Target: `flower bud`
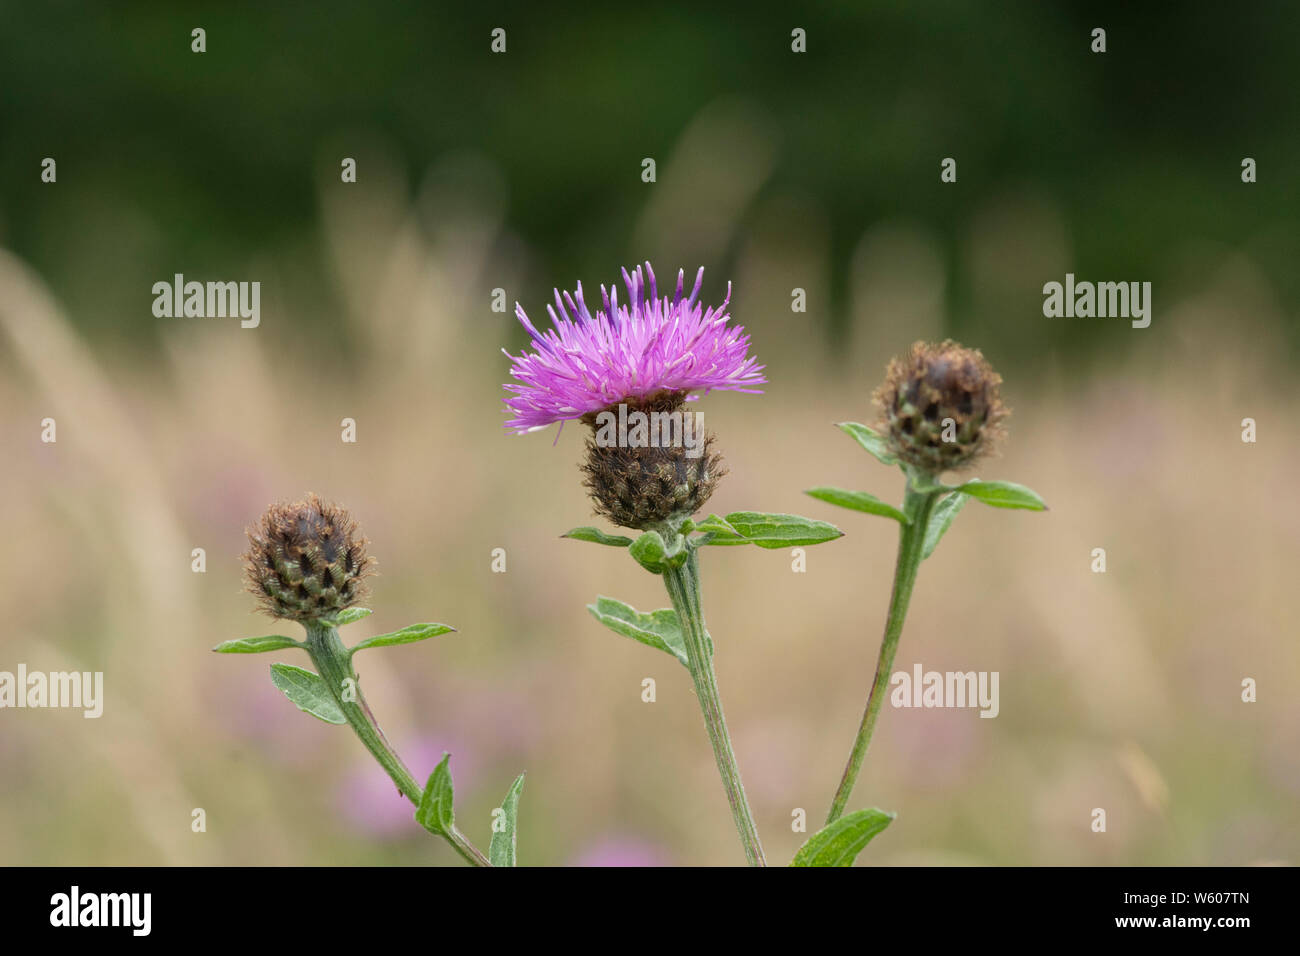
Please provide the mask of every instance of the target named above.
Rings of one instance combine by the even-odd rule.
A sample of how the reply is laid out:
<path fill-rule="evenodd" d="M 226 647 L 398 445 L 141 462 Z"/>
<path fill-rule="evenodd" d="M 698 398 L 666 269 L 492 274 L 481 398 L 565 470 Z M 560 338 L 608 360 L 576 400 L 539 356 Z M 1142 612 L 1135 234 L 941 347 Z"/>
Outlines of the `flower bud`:
<path fill-rule="evenodd" d="M 587 459 L 582 469 L 597 512 L 622 527 L 646 531 L 694 514 L 707 502 L 725 471 L 721 456 L 712 452 L 713 435 L 698 433 L 692 447 L 680 440 L 648 445 L 602 440 L 601 414 L 619 415 L 618 405 L 602 412 L 587 414 L 582 420 L 593 428 L 593 437 L 587 441 Z M 638 412 L 649 416 L 678 414 L 681 422 L 695 413 L 683 411 L 685 393 L 665 391 L 640 399 L 627 399 L 623 404 L 629 417 Z"/>
<path fill-rule="evenodd" d="M 882 427 L 892 452 L 905 463 L 933 475 L 967 466 L 993 450 L 1004 432 L 1000 422 L 1009 414 L 999 397 L 1000 377 L 977 349 L 968 349 L 948 339 L 940 344 L 916 342 L 905 356 L 891 360 L 884 383 L 876 390 L 875 399 L 883 411 Z"/>
<path fill-rule="evenodd" d="M 273 617 L 305 622 L 332 619 L 338 612 L 358 602 L 368 592 L 363 579 L 373 571 L 374 559 L 366 554 L 367 540 L 361 535 L 357 523 L 343 507 L 323 502 L 313 493 L 304 501 L 271 505 L 255 528 L 247 530 L 250 548 L 243 556 L 248 590 L 258 596 L 260 608 Z"/>

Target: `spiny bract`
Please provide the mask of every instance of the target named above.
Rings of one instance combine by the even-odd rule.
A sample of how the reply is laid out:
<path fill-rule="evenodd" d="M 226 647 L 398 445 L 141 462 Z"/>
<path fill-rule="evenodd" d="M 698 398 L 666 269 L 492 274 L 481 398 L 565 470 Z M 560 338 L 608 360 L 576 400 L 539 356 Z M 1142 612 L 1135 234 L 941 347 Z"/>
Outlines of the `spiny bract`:
<path fill-rule="evenodd" d="M 301 502 L 271 505 L 255 527 L 247 531 L 250 547 L 243 555 L 248 590 L 258 596 L 260 608 L 273 617 L 304 622 L 329 619 L 365 596 L 368 590 L 363 579 L 373 572 L 374 560 L 366 554 L 367 543 L 356 522 L 345 508 L 322 501 L 316 494 L 310 494 Z"/>
<path fill-rule="evenodd" d="M 657 446 L 629 447 L 601 444 L 594 436 L 587 441 L 587 459 L 582 468 L 597 512 L 622 527 L 644 530 L 656 528 L 675 518 L 690 516 L 700 510 L 712 494 L 718 481 L 726 472 L 720 455 L 712 451 L 714 436 L 702 435 L 694 457 L 681 443 Z M 642 401 L 627 401 L 628 409 L 642 412 L 692 414 L 682 411 L 684 396 L 678 392 L 661 392 Z M 583 418 L 596 431 L 596 413 Z"/>
<path fill-rule="evenodd" d="M 964 468 L 993 450 L 1004 432 L 1001 423 L 1008 413 L 999 396 L 1000 379 L 979 350 L 966 348 L 949 339 L 939 344 L 916 342 L 905 356 L 892 359 L 885 380 L 874 395 L 883 412 L 882 426 L 892 452 L 903 461 L 930 474 Z"/>

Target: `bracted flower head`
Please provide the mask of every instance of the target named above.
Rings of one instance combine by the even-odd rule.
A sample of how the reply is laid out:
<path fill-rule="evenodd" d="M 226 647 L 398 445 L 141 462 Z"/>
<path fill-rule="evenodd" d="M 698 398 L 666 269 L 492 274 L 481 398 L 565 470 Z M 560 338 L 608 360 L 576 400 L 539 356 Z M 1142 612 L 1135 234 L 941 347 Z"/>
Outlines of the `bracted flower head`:
<path fill-rule="evenodd" d="M 305 501 L 271 505 L 256 527 L 247 531 L 250 547 L 243 556 L 248 590 L 258 596 L 261 609 L 273 617 L 306 622 L 327 619 L 362 599 L 368 590 L 363 579 L 373 572 L 374 560 L 366 554 L 367 542 L 349 512 L 340 506 L 327 503 L 310 493 Z"/>
<path fill-rule="evenodd" d="M 711 436 L 701 436 L 702 444 L 688 450 L 679 443 L 647 446 L 599 440 L 598 419 L 602 412 L 630 411 L 647 414 L 686 415 L 682 403 L 714 388 L 754 393 L 765 380 L 756 359 L 749 355 L 749 338 L 742 327 L 729 325 L 730 286 L 720 306 L 705 308 L 698 300 L 703 274 L 701 267 L 689 296 L 684 293 L 684 272 L 680 270 L 674 295 L 659 297 L 653 269 L 648 264 L 622 273 L 629 301 L 620 305 L 617 291 L 601 287 L 602 307 L 593 315 L 585 302 L 580 282 L 574 294 L 555 292 L 555 307 L 547 307 L 553 328 L 540 332 L 519 305 L 515 313 L 532 338 L 533 351 L 513 357 L 506 406 L 512 416 L 506 426 L 522 433 L 572 419 L 590 424 L 596 437 L 588 443 L 587 482 L 599 511 L 618 524 L 634 528 L 651 528 L 673 517 L 692 514 L 708 499 L 722 471 L 720 457 L 710 452 Z"/>
<path fill-rule="evenodd" d="M 711 496 L 719 480 L 726 472 L 721 455 L 713 452 L 714 436 L 699 429 L 692 448 L 681 442 L 645 446 L 621 444 L 602 440 L 602 430 L 594 413 L 583 418 L 594 430 L 587 442 L 587 458 L 582 467 L 587 487 L 598 512 L 620 526 L 638 529 L 652 529 L 677 517 L 687 517 L 699 511 Z M 677 414 L 691 416 L 683 407 L 684 401 L 680 394 L 664 391 L 644 399 L 625 402 L 629 414 L 642 413 L 648 416 Z"/>
<path fill-rule="evenodd" d="M 881 425 L 893 453 L 904 462 L 930 474 L 962 468 L 994 450 L 1004 431 L 1001 423 L 1008 413 L 999 396 L 1000 379 L 979 350 L 966 348 L 948 339 L 939 344 L 916 342 L 905 356 L 892 359 L 884 383 L 876 390 L 875 399 L 884 413 Z"/>

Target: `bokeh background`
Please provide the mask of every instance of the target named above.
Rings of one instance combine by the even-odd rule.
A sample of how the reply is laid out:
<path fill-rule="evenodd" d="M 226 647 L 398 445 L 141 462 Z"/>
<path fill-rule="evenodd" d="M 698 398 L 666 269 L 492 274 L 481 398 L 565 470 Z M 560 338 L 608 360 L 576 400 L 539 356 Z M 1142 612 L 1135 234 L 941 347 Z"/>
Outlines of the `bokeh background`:
<path fill-rule="evenodd" d="M 986 351 L 1014 410 L 1006 452 L 979 473 L 1029 484 L 1051 503 L 1045 515 L 968 507 L 922 572 L 896 667 L 1001 672 L 1001 715 L 886 708 L 852 804 L 899 811 L 860 864 L 1244 864 L 1300 858 L 1300 652 L 1295 615 L 1300 317 L 1300 115 L 1294 69 L 1300 26 L 1289 5 L 904 4 L 819 4 L 739 15 L 680 3 L 629 11 L 374 4 L 2 4 L 0 16 L 0 580 L 4 582 L 0 669 L 104 671 L 105 712 L 0 710 L 0 862 L 8 864 L 454 864 L 347 731 L 305 717 L 269 683 L 267 664 L 293 656 L 215 657 L 219 640 L 278 631 L 240 590 L 242 533 L 270 501 L 317 491 L 354 509 L 380 561 L 369 619 L 347 628 L 349 641 L 426 619 L 454 623 L 459 633 L 358 658 L 372 707 L 420 778 L 450 749 L 460 826 L 486 846 L 491 810 L 524 769 L 519 847 L 523 864 L 733 864 L 743 861 L 686 674 L 673 660 L 604 630 L 583 608 L 600 593 L 649 609 L 667 604 L 659 582 L 617 553 L 557 536 L 593 519 L 579 483 L 582 429 L 512 438 L 502 427 L 506 356 L 526 343 L 512 315 L 491 311 L 492 288 L 540 315 L 553 285 L 595 287 L 637 261 L 706 269 L 706 301 L 734 286 L 732 309 L 769 371 L 764 395 L 709 395 L 703 408 L 731 467 L 709 510 L 793 511 L 837 522 L 847 537 L 808 551 L 806 573 L 793 573 L 789 552 L 718 548 L 703 555 L 708 615 L 730 727 L 770 859 L 785 863 L 804 838 L 789 826 L 795 807 L 822 819 L 860 717 L 887 605 L 895 526 L 806 499 L 801 489 L 831 483 L 899 499 L 902 483 L 830 424 L 874 418 L 869 396 L 888 358 L 916 339 L 950 335 Z M 1081 279 L 1153 282 L 1153 323 L 1042 317 L 1042 286 L 1069 271 Z M 262 320 L 154 318 L 151 285 L 178 272 L 197 280 L 260 280 Z M 341 158 L 357 158 L 358 182 L 340 183 Z M 1094 26 L 1108 30 L 1106 54 L 1088 51 Z M 57 158 L 57 184 L 39 181 L 43 157 Z M 57 444 L 40 442 L 42 418 L 57 419 Z M 207 30 L 207 53 L 189 52 L 192 28 Z M 808 53 L 791 53 L 792 28 L 807 30 Z M 940 183 L 940 160 L 952 156 L 959 181 Z M 658 679 L 657 703 L 640 702 L 645 676 Z M 488 50 L 496 26 L 508 30 L 504 56 Z M 1108 832 L 1090 831 L 1092 808 L 1107 809 Z M 342 418 L 357 420 L 357 444 L 340 441 Z M 1108 573 L 1090 572 L 1095 547 L 1107 549 Z M 1244 417 L 1257 420 L 1258 443 L 1240 441 Z M 641 182 L 642 158 L 656 158 L 657 182 Z M 1258 183 L 1239 178 L 1246 156 L 1258 161 Z M 1245 677 L 1258 681 L 1258 702 L 1240 701 Z M 506 549 L 507 573 L 491 572 L 492 549 Z M 808 312 L 791 311 L 793 288 L 807 290 Z"/>

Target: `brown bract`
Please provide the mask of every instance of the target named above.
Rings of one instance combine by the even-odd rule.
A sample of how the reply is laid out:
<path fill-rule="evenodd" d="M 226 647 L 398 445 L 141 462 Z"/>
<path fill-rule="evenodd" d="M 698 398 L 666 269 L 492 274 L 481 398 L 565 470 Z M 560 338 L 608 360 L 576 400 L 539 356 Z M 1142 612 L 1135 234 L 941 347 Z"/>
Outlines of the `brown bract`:
<path fill-rule="evenodd" d="M 906 355 L 891 360 L 884 383 L 875 391 L 875 400 L 882 410 L 881 426 L 895 455 L 908 464 L 932 474 L 964 468 L 992 452 L 1005 433 L 1002 423 L 1009 413 L 999 397 L 1001 379 L 978 349 L 969 349 L 949 339 L 939 344 L 916 342 Z"/>
<path fill-rule="evenodd" d="M 375 561 L 366 553 L 367 542 L 349 512 L 343 507 L 322 501 L 316 494 L 310 494 L 302 502 L 272 504 L 255 527 L 247 530 L 250 547 L 243 555 L 248 590 L 259 598 L 259 607 L 273 617 L 303 621 L 325 620 L 359 601 L 369 592 L 363 579 L 373 573 Z"/>
<path fill-rule="evenodd" d="M 672 519 L 689 516 L 699 511 L 711 496 L 719 480 L 726 472 L 721 455 L 712 451 L 714 435 L 704 434 L 698 455 L 692 456 L 682 444 L 644 447 L 598 444 L 597 414 L 593 413 L 582 418 L 593 430 L 593 437 L 587 440 L 587 459 L 581 468 L 596 511 L 621 527 L 643 530 L 653 529 Z M 693 414 L 682 411 L 685 401 L 684 392 L 663 391 L 644 398 L 624 400 L 629 412 Z M 617 415 L 618 405 L 609 409 Z"/>

